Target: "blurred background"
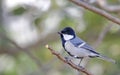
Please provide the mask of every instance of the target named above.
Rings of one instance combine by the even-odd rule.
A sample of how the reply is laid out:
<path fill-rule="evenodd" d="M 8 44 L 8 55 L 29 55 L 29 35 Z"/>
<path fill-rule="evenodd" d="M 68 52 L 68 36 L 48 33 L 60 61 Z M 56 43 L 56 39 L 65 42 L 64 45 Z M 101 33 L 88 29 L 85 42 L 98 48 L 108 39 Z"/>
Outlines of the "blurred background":
<path fill-rule="evenodd" d="M 83 61 L 82 64 L 89 71 L 95 75 L 120 75 L 120 26 L 116 24 L 105 19 L 105 18 L 85 9 L 82 8 L 74 4 L 68 0 L 0 0 L 0 75 L 83 75 L 75 70 L 69 66 L 65 64 L 51 54 L 49 50 L 45 48 L 45 45 L 48 44 L 55 50 L 63 55 L 63 57 L 68 55 L 67 54 L 63 49 L 61 43 L 60 36 L 56 33 L 65 27 L 69 26 L 73 28 L 76 32 L 77 35 L 86 41 L 94 48 L 99 52 L 103 54 L 116 60 L 116 64 L 109 63 L 109 62 L 97 59 L 98 58 L 91 59 L 88 61 Z M 120 5 L 120 0 L 81 0 L 103 10 L 108 12 L 112 15 L 117 16 L 119 19 L 120 15 L 120 8 L 119 3 Z M 76 60 L 73 62 L 76 63 Z"/>

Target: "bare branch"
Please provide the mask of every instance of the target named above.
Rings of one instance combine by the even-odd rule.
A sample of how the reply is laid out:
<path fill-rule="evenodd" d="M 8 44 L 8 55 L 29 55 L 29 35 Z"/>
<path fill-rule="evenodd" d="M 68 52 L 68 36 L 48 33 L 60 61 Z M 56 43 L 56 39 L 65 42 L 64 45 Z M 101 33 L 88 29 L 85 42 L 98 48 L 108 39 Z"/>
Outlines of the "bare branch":
<path fill-rule="evenodd" d="M 120 19 L 115 17 L 104 11 L 95 7 L 91 5 L 87 4 L 84 2 L 80 0 L 68 0 L 76 4 L 77 5 L 87 9 L 91 11 L 100 15 L 113 22 L 119 25 L 120 25 Z"/>
<path fill-rule="evenodd" d="M 98 37 L 98 38 L 95 43 L 93 47 L 95 48 L 99 46 L 107 33 L 110 29 L 112 26 L 113 25 L 107 25 L 109 26 L 105 26 L 102 30 Z"/>
<path fill-rule="evenodd" d="M 119 14 L 120 10 L 120 5 L 109 5 L 106 0 L 96 0 L 97 5 L 98 5 L 103 9 L 109 12 L 118 12 Z"/>
<path fill-rule="evenodd" d="M 56 56 L 58 59 L 67 64 L 78 71 L 81 72 L 85 73 L 87 75 L 93 75 L 86 70 L 86 69 L 81 66 L 79 66 L 75 65 L 72 61 L 68 61 L 62 57 L 59 53 L 56 52 L 51 48 L 47 45 L 46 44 L 46 48 L 50 50 L 52 54 Z"/>

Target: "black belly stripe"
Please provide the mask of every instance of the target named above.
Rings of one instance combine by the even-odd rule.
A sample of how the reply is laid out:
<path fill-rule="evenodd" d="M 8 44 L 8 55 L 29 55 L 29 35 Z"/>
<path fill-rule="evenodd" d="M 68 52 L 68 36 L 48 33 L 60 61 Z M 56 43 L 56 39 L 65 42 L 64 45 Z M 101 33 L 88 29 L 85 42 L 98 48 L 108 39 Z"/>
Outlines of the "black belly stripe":
<path fill-rule="evenodd" d="M 80 59 L 84 57 L 81 57 L 73 55 L 69 52 L 65 50 L 69 55 L 75 58 Z"/>

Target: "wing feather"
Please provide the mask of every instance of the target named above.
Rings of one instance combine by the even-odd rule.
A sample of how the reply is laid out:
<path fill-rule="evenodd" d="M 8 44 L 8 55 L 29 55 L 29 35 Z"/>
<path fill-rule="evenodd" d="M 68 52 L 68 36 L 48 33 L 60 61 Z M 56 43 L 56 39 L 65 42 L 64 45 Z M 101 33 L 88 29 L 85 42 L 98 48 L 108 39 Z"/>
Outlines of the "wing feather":
<path fill-rule="evenodd" d="M 70 41 L 73 45 L 74 44 L 75 47 L 85 48 L 83 49 L 88 50 L 93 53 L 98 54 L 100 53 L 98 53 L 88 44 L 84 41 L 78 37 L 75 38 Z M 82 44 L 83 44 L 83 45 L 82 46 Z M 81 45 L 81 46 L 80 47 L 80 45 Z"/>

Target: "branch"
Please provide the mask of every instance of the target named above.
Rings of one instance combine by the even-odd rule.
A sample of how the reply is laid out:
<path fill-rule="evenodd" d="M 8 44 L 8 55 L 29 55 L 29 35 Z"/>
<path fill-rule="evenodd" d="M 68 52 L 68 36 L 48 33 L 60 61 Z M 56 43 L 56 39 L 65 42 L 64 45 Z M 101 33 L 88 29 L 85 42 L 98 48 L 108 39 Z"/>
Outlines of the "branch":
<path fill-rule="evenodd" d="M 120 5 L 109 5 L 106 0 L 96 0 L 96 3 L 103 9 L 109 12 L 116 12 L 117 13 L 118 12 L 119 14 L 120 10 Z"/>
<path fill-rule="evenodd" d="M 87 9 L 91 11 L 100 15 L 113 22 L 119 25 L 120 25 L 120 19 L 117 18 L 102 10 L 97 8 L 85 3 L 86 2 L 84 2 L 80 0 L 68 0 L 76 4 L 77 5 Z"/>
<path fill-rule="evenodd" d="M 78 71 L 81 72 L 85 73 L 87 75 L 93 75 L 86 70 L 86 69 L 81 66 L 79 66 L 75 65 L 72 61 L 68 61 L 62 57 L 59 53 L 56 52 L 51 48 L 47 45 L 45 47 L 50 50 L 52 54 L 56 56 L 58 59 L 67 64 Z"/>
<path fill-rule="evenodd" d="M 104 27 L 98 37 L 98 38 L 95 43 L 93 47 L 96 48 L 100 45 L 103 40 L 105 36 L 112 26 L 113 25 L 108 25 Z"/>

